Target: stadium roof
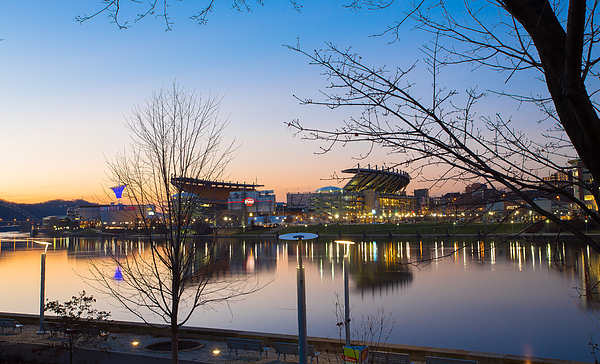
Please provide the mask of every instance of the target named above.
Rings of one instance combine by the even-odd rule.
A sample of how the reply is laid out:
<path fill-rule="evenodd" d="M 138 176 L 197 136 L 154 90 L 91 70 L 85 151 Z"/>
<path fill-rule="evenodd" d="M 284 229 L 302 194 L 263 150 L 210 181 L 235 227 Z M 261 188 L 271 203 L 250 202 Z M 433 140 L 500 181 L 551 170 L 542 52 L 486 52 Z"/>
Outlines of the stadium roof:
<path fill-rule="evenodd" d="M 319 193 L 324 193 L 339 192 L 343 191 L 343 189 L 338 187 L 332 186 L 327 186 L 318 189 L 314 192 Z"/>
<path fill-rule="evenodd" d="M 176 186 L 189 193 L 191 193 L 199 197 L 203 203 L 223 204 L 227 204 L 230 192 L 245 190 L 250 191 L 255 190 L 259 187 L 263 187 L 264 185 L 240 183 L 220 182 L 210 181 L 183 177 L 185 178 L 172 178 L 171 183 Z"/>
<path fill-rule="evenodd" d="M 397 195 L 403 193 L 410 180 L 410 176 L 406 172 L 391 168 L 386 168 L 378 169 L 376 165 L 374 170 L 370 167 L 361 169 L 359 165 L 357 168 L 342 170 L 343 173 L 353 173 L 354 175 L 349 182 L 345 185 L 344 190 L 358 192 L 367 190 L 371 190 L 385 194 Z"/>

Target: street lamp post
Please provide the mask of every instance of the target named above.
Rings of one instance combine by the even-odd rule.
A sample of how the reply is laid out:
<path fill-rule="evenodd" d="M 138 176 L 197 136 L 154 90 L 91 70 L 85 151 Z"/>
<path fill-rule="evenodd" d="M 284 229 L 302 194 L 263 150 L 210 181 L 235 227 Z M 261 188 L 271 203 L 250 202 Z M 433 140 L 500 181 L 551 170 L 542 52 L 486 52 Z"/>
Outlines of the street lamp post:
<path fill-rule="evenodd" d="M 354 242 L 350 241 L 336 241 L 336 243 L 345 245 L 344 266 L 343 264 L 344 276 L 344 287 L 345 309 L 345 319 L 344 323 L 345 329 L 345 344 L 348 348 L 350 345 L 350 335 L 349 298 L 349 245 L 354 244 Z"/>
<path fill-rule="evenodd" d="M 315 239 L 319 235 L 311 233 L 289 233 L 279 236 L 280 239 L 285 240 L 297 240 L 298 244 L 298 259 L 297 282 L 298 315 L 298 323 L 299 359 L 299 364 L 307 364 L 307 335 L 306 312 L 306 300 L 305 289 L 304 268 L 302 264 L 302 241 L 305 240 Z"/>
<path fill-rule="evenodd" d="M 45 289 L 45 270 L 46 254 L 48 246 L 51 243 L 45 242 L 41 242 L 35 241 L 35 243 L 45 245 L 44 251 L 41 255 L 41 266 L 40 301 L 40 319 L 39 330 L 36 334 L 44 334 L 45 332 L 44 327 L 43 329 L 44 313 Z"/>

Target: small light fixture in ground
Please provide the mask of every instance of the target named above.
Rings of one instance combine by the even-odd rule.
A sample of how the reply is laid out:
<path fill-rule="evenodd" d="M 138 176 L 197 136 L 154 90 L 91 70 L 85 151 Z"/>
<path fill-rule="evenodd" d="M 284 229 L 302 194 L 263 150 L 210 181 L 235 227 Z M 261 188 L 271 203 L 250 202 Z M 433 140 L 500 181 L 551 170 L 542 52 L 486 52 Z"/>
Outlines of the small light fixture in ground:
<path fill-rule="evenodd" d="M 221 352 L 220 351 L 219 349 L 215 349 L 214 351 L 213 349 L 213 354 L 216 355 L 217 355 Z"/>
<path fill-rule="evenodd" d="M 133 340 L 132 345 L 135 346 L 139 345 L 139 342 L 138 341 L 134 341 Z"/>

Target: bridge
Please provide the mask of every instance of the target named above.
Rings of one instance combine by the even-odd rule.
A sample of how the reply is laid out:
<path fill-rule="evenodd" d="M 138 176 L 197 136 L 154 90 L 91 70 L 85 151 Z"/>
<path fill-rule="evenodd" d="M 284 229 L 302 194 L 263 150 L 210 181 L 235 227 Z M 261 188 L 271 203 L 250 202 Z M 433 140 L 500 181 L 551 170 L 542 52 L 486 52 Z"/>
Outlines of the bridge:
<path fill-rule="evenodd" d="M 28 219 L 33 222 L 39 222 L 39 219 L 35 216 L 27 211 L 21 208 L 17 204 L 7 201 L 0 199 L 0 206 L 7 208 L 16 212 L 20 214 Z"/>

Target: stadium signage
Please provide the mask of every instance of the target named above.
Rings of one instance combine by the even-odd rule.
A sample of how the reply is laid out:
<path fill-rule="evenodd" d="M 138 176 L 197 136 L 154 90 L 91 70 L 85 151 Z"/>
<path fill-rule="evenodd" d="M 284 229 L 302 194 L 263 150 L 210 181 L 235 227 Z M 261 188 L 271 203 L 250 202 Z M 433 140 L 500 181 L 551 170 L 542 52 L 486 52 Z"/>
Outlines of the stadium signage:
<path fill-rule="evenodd" d="M 251 206 L 255 203 L 255 199 L 250 197 L 243 199 L 243 203 L 247 206 Z"/>
<path fill-rule="evenodd" d="M 115 206 L 110 206 L 102 207 L 101 206 L 100 211 L 134 211 L 136 210 L 136 206 L 117 205 Z"/>

